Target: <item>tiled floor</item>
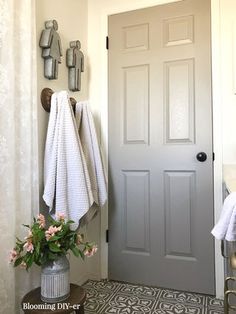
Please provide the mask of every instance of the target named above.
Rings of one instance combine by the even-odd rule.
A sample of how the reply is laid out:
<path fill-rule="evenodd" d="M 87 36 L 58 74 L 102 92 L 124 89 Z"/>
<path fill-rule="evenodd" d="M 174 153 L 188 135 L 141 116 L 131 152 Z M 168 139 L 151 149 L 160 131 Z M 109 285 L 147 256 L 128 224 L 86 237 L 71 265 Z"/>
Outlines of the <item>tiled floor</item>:
<path fill-rule="evenodd" d="M 84 286 L 87 292 L 87 300 L 85 306 L 85 314 L 140 314 L 144 313 L 153 314 L 223 314 L 223 300 L 218 300 L 210 296 L 192 293 L 183 292 L 165 289 L 142 286 L 111 281 L 88 281 Z"/>

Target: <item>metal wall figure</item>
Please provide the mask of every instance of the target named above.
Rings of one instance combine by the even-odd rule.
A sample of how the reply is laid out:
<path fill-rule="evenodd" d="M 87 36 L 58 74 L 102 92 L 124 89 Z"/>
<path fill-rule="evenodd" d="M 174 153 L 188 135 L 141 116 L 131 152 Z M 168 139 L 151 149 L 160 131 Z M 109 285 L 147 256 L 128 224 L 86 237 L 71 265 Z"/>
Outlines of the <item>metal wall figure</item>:
<path fill-rule="evenodd" d="M 57 31 L 58 29 L 58 24 L 56 20 L 45 21 L 45 29 L 42 31 L 39 45 L 42 49 L 42 58 L 44 58 L 44 76 L 49 79 L 57 79 L 58 77 L 58 64 L 61 63 L 62 49 L 60 37 Z"/>
<path fill-rule="evenodd" d="M 79 40 L 75 40 L 77 41 L 71 41 L 70 43 L 70 47 L 71 48 L 67 49 L 66 60 L 67 67 L 69 68 L 68 80 L 69 90 L 74 91 L 80 91 L 81 89 L 81 72 L 84 72 L 84 56 L 81 50 L 80 51 L 81 45 L 81 44 Z"/>

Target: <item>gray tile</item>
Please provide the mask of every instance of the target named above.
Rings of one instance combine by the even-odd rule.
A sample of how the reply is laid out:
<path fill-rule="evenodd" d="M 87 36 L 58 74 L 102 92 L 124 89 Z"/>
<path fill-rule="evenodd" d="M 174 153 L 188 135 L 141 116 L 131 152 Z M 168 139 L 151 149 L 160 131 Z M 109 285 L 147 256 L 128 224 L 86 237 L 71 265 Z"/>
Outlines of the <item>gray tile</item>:
<path fill-rule="evenodd" d="M 223 301 L 216 299 L 213 297 L 199 294 L 152 287 L 123 283 L 112 281 L 93 281 L 89 280 L 84 286 L 87 292 L 87 299 L 85 305 L 85 314 L 223 314 Z"/>
<path fill-rule="evenodd" d="M 102 309 L 103 311 L 100 313 L 114 313 L 125 314 L 152 313 L 152 310 L 154 306 L 154 301 L 153 299 L 147 298 L 140 296 L 135 296 L 116 293 Z"/>
<path fill-rule="evenodd" d="M 86 289 L 90 289 L 94 290 L 94 289 L 98 291 L 109 291 L 114 292 L 118 290 L 121 284 L 119 282 L 103 280 L 101 281 L 94 281 L 90 280 L 84 284 L 84 286 Z"/>
<path fill-rule="evenodd" d="M 157 299 L 159 297 L 161 290 L 160 288 L 147 287 L 145 286 L 128 284 L 124 284 L 120 287 L 119 292 L 121 293 L 134 295 L 139 296 L 143 296 Z"/>
<path fill-rule="evenodd" d="M 163 288 L 160 295 L 160 299 L 161 299 L 165 301 L 174 301 L 180 303 L 188 303 L 196 305 L 205 305 L 206 301 L 206 297 L 203 295 L 192 293 L 179 291 L 164 289 Z"/>
<path fill-rule="evenodd" d="M 181 302 L 182 303 L 175 302 L 171 302 L 165 301 L 159 300 L 161 301 L 158 301 L 154 310 L 153 314 L 205 314 L 205 311 L 204 306 L 200 305 L 201 306 L 197 306 L 192 304 L 188 304 Z"/>
<path fill-rule="evenodd" d="M 206 310 L 205 314 L 224 314 L 224 310 L 220 309 L 213 309 L 207 308 L 207 312 Z"/>
<path fill-rule="evenodd" d="M 216 307 L 223 307 L 224 303 L 224 301 L 219 299 L 217 299 L 211 296 L 206 296 L 206 304 L 207 306 Z"/>

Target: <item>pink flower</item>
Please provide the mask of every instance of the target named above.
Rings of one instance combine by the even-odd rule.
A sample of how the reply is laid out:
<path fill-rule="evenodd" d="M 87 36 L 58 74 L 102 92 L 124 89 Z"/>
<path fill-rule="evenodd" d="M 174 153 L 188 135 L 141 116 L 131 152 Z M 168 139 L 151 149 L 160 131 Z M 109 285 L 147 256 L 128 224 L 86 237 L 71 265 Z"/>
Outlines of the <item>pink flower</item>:
<path fill-rule="evenodd" d="M 50 238 L 54 236 L 57 232 L 61 230 L 62 226 L 58 227 L 50 226 L 47 231 L 45 231 L 46 240 L 48 241 Z"/>
<path fill-rule="evenodd" d="M 79 245 L 83 243 L 83 235 L 82 235 L 78 233 L 77 236 L 77 245 Z"/>
<path fill-rule="evenodd" d="M 25 237 L 25 240 L 27 240 L 31 241 L 33 237 L 33 235 L 31 231 L 30 229 L 27 237 Z"/>
<path fill-rule="evenodd" d="M 9 262 L 13 263 L 12 262 L 14 263 L 18 256 L 19 255 L 15 249 L 14 249 L 10 251 L 9 258 Z"/>
<path fill-rule="evenodd" d="M 90 257 L 94 255 L 97 251 L 98 250 L 97 245 L 94 245 L 90 248 L 85 250 L 84 255 L 88 257 Z"/>
<path fill-rule="evenodd" d="M 24 249 L 25 248 L 27 252 L 33 253 L 34 247 L 31 241 L 27 241 L 24 245 Z"/>
<path fill-rule="evenodd" d="M 20 265 L 21 268 L 25 269 L 27 266 L 27 265 L 23 260 Z"/>
<path fill-rule="evenodd" d="M 37 222 L 39 223 L 39 227 L 43 229 L 43 227 L 44 229 L 46 224 L 44 215 L 40 214 L 39 214 L 37 218 Z"/>
<path fill-rule="evenodd" d="M 57 213 L 57 219 L 60 221 L 64 221 L 65 219 L 65 214 L 63 213 L 59 213 L 61 212 Z"/>

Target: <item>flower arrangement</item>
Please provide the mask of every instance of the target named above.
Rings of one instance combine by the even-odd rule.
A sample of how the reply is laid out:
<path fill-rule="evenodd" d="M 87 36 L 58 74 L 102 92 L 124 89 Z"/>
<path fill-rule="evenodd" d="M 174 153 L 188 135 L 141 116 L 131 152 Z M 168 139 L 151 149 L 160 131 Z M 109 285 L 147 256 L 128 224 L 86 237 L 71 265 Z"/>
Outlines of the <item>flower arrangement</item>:
<path fill-rule="evenodd" d="M 37 218 L 34 218 L 32 226 L 26 225 L 22 225 L 29 229 L 28 234 L 23 241 L 17 238 L 16 239 L 16 244 L 14 248 L 10 253 L 10 257 L 9 258 L 14 267 L 20 266 L 28 270 L 32 265 L 34 263 L 39 266 L 43 265 L 49 261 L 53 261 L 66 254 L 71 250 L 75 256 L 84 259 L 85 256 L 90 257 L 97 251 L 97 245 L 85 241 L 83 235 L 70 229 L 70 225 L 75 222 L 71 220 L 66 221 L 63 214 L 58 215 L 58 220 L 54 220 L 50 216 L 48 220 L 50 225 L 47 229 L 45 218 L 41 213 Z"/>

